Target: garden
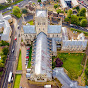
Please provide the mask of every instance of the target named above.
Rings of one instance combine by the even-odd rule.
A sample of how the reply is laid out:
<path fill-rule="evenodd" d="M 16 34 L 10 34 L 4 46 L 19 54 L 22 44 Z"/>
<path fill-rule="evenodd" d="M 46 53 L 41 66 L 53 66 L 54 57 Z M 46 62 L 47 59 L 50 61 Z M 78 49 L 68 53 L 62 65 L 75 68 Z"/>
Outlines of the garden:
<path fill-rule="evenodd" d="M 59 67 L 64 67 L 65 68 L 68 75 L 72 80 L 77 79 L 79 75 L 80 77 L 81 74 L 83 69 L 82 64 L 83 66 L 83 59 L 85 55 L 84 53 L 58 53 L 57 57 L 52 57 L 52 68 Z M 59 58 L 59 62 L 57 66 L 57 59 L 55 58 Z"/>
<path fill-rule="evenodd" d="M 21 74 L 17 74 L 15 77 L 14 88 L 19 88 L 21 78 Z"/>

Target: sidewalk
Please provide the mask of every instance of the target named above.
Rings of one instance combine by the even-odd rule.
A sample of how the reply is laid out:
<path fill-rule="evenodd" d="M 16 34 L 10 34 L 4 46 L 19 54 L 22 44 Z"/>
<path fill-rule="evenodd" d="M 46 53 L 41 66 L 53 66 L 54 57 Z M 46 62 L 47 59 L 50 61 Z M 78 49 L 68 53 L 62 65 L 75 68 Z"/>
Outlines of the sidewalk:
<path fill-rule="evenodd" d="M 22 75 L 20 83 L 20 87 L 21 86 L 25 88 L 30 88 L 28 85 L 26 77 L 26 70 L 25 63 L 26 61 L 25 60 L 26 54 L 26 50 L 25 46 L 22 46 L 21 49 L 22 54 L 21 52 L 22 57 L 21 55 L 22 59 Z"/>

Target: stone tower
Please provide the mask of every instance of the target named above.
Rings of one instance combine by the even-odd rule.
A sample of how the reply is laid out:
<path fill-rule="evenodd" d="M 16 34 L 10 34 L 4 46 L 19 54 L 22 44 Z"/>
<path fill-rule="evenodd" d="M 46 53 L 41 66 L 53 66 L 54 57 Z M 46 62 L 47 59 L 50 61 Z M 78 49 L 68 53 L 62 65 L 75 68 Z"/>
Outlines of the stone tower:
<path fill-rule="evenodd" d="M 43 33 L 47 34 L 48 24 L 48 13 L 47 9 L 41 8 L 37 9 L 36 8 L 35 17 L 35 27 L 37 28 L 35 28 L 37 35 L 41 32 L 45 32 Z"/>

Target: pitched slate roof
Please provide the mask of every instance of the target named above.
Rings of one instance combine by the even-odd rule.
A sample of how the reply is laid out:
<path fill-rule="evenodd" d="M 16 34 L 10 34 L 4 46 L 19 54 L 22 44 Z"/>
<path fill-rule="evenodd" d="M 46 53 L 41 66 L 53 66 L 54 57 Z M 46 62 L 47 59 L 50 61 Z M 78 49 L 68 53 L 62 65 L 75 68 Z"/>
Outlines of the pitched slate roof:
<path fill-rule="evenodd" d="M 28 33 L 26 34 L 31 33 L 36 33 L 35 28 L 35 26 L 33 25 L 24 25 L 23 28 L 24 34 Z"/>
<path fill-rule="evenodd" d="M 48 25 L 48 33 L 61 33 L 61 25 Z"/>

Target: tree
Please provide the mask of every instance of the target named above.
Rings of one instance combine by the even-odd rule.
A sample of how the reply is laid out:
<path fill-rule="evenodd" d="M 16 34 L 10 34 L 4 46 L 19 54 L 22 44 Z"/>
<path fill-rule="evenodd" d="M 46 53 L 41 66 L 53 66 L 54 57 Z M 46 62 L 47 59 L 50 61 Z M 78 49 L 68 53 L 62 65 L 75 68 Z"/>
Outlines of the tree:
<path fill-rule="evenodd" d="M 85 69 L 85 73 L 88 77 L 88 68 Z"/>
<path fill-rule="evenodd" d="M 76 15 L 72 15 L 71 18 L 71 24 L 76 24 L 77 26 L 78 22 L 78 17 Z"/>
<path fill-rule="evenodd" d="M 9 51 L 8 48 L 9 47 L 6 47 L 2 49 L 3 54 L 6 55 L 7 55 Z"/>
<path fill-rule="evenodd" d="M 55 9 L 59 7 L 58 6 L 60 5 L 56 4 L 54 6 Z"/>
<path fill-rule="evenodd" d="M 71 16 L 73 13 L 71 9 L 69 9 L 67 13 L 67 17 L 70 18 L 71 18 Z"/>
<path fill-rule="evenodd" d="M 12 14 L 13 14 L 18 18 L 20 18 L 22 15 L 20 8 L 18 6 L 14 6 L 12 10 Z"/>
<path fill-rule="evenodd" d="M 67 18 L 69 17 L 65 18 L 65 22 L 69 22 L 69 18 Z"/>
<path fill-rule="evenodd" d="M 5 41 L 2 40 L 0 44 L 0 46 L 7 46 L 5 45 L 9 46 L 9 43 Z"/>
<path fill-rule="evenodd" d="M 4 64 L 2 60 L 0 60 L 0 67 L 4 67 Z"/>
<path fill-rule="evenodd" d="M 61 9 L 58 9 L 57 12 L 58 14 L 61 13 Z"/>
<path fill-rule="evenodd" d="M 83 8 L 79 11 L 79 15 L 85 17 L 86 17 L 86 10 L 87 9 Z"/>
<path fill-rule="evenodd" d="M 27 14 L 28 12 L 26 8 L 23 8 L 22 11 L 23 14 Z"/>
<path fill-rule="evenodd" d="M 82 27 L 86 27 L 87 25 L 87 20 L 86 19 L 82 19 L 80 23 L 80 24 Z"/>
<path fill-rule="evenodd" d="M 41 0 L 38 0 L 38 2 L 41 2 Z"/>
<path fill-rule="evenodd" d="M 55 62 L 56 62 L 56 67 L 60 67 L 64 64 L 63 63 L 58 57 Z"/>

